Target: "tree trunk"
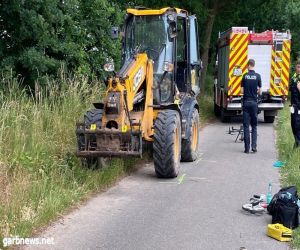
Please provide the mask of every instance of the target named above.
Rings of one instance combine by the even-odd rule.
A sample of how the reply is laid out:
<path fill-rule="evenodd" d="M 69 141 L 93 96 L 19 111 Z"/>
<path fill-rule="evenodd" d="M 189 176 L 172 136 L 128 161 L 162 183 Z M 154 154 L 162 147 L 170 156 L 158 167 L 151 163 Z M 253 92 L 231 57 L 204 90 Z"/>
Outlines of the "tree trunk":
<path fill-rule="evenodd" d="M 201 77 L 202 75 L 201 82 L 201 94 L 203 95 L 205 92 L 205 84 L 207 72 L 209 55 L 209 51 L 211 39 L 212 31 L 215 19 L 216 14 L 217 12 L 217 8 L 216 3 L 214 7 L 214 8 L 209 10 L 209 12 L 207 16 L 206 25 L 206 29 L 204 34 L 205 34 L 204 38 L 203 51 L 202 57 L 203 67 Z"/>

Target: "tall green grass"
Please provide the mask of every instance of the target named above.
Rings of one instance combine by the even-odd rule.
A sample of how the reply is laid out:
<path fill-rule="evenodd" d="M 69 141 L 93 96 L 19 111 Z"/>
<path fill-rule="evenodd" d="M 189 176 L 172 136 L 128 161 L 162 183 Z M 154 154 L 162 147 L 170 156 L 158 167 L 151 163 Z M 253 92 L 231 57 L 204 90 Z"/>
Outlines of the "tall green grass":
<path fill-rule="evenodd" d="M 213 98 L 212 96 L 204 95 L 199 97 L 200 114 L 200 124 L 202 127 L 204 126 L 215 118 L 213 111 Z"/>
<path fill-rule="evenodd" d="M 277 126 L 277 143 L 279 158 L 281 161 L 285 162 L 285 166 L 281 170 L 281 182 L 283 186 L 295 185 L 300 194 L 300 148 L 296 149 L 293 148 L 294 144 L 294 139 L 291 128 L 290 119 L 290 113 L 288 105 L 286 106 L 279 114 Z M 296 229 L 292 245 L 298 249 L 300 249 L 300 229 Z"/>
<path fill-rule="evenodd" d="M 84 78 L 74 78 L 70 79 L 63 76 L 59 81 L 49 81 L 46 90 L 39 90 L 37 96 L 33 97 L 20 87 L 18 82 L 13 79 L 7 80 L 0 91 L 0 232 L 0 249 L 3 237 L 14 236 L 30 236 L 34 229 L 46 224 L 74 204 L 93 191 L 105 188 L 132 169 L 134 164 L 132 159 L 112 161 L 111 166 L 101 171 L 90 170 L 82 167 L 79 161 L 74 155 L 76 148 L 75 125 L 76 121 L 81 119 L 86 110 L 90 108 L 93 101 L 99 101 L 102 91 L 98 83 L 89 84 Z"/>
<path fill-rule="evenodd" d="M 206 78 L 205 83 L 204 90 L 204 94 L 202 93 L 198 98 L 200 109 L 200 122 L 202 126 L 204 125 L 215 118 L 214 113 L 213 106 L 214 108 L 213 92 L 213 88 L 214 78 L 211 72 L 209 71 Z"/>

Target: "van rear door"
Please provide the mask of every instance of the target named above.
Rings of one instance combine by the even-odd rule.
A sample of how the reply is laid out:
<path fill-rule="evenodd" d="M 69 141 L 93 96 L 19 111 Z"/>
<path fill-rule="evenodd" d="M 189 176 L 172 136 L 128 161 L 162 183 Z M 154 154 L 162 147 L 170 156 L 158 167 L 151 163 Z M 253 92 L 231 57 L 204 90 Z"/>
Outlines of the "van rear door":
<path fill-rule="evenodd" d="M 255 61 L 255 72 L 260 74 L 261 75 L 262 83 L 262 92 L 270 92 L 271 72 L 272 49 L 272 45 L 265 45 L 249 44 L 248 49 L 248 58 L 250 59 L 254 59 Z"/>

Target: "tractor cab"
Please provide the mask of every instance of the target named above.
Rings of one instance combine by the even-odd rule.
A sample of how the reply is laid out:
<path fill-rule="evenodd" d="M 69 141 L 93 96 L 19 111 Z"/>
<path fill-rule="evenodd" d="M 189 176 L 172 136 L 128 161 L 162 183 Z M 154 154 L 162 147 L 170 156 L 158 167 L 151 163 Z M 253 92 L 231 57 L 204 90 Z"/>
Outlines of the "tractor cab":
<path fill-rule="evenodd" d="M 140 8 L 138 9 L 128 9 L 127 14 L 124 31 L 125 33 L 123 41 L 123 56 L 124 66 L 135 54 L 144 52 L 153 62 L 153 72 L 154 104 L 169 103 L 173 103 L 178 93 L 190 93 L 196 96 L 200 91 L 200 76 L 201 64 L 198 47 L 198 36 L 197 21 L 195 16 L 188 16 L 187 11 L 175 8 L 165 8 L 158 10 L 151 10 Z"/>

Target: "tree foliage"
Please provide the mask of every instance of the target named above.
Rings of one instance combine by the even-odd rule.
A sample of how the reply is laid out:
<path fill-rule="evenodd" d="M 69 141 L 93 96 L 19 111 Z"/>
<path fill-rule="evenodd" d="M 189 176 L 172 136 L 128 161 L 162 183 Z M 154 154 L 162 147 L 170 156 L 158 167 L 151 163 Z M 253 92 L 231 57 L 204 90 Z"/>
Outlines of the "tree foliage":
<path fill-rule="evenodd" d="M 33 84 L 36 79 L 41 79 L 45 76 L 55 77 L 58 69 L 62 68 L 76 74 L 82 74 L 92 77 L 103 77 L 102 66 L 106 59 L 112 57 L 116 62 L 120 62 L 121 47 L 119 41 L 113 42 L 110 37 L 111 26 L 121 26 L 127 7 L 144 6 L 151 8 L 160 8 L 166 6 L 185 8 L 191 13 L 197 15 L 199 24 L 200 47 L 205 67 L 212 61 L 215 44 L 219 33 L 233 26 L 246 26 L 259 32 L 269 29 L 282 30 L 290 29 L 293 37 L 292 54 L 294 59 L 299 55 L 300 47 L 300 0 L 252 0 L 248 1 L 236 0 L 166 0 L 162 3 L 155 0 L 32 0 L 1 0 L 0 5 L 0 66 L 2 72 L 11 72 L 16 76 L 24 77 L 26 83 Z"/>
<path fill-rule="evenodd" d="M 83 1 L 75 0 L 5 0 L 1 3 L 0 10 L 0 58 L 1 56 L 0 66 L 2 70 L 8 72 L 12 71 L 14 75 L 19 75 L 24 77 L 26 83 L 33 84 L 36 79 L 42 80 L 44 76 L 55 76 L 60 67 L 79 74 L 84 74 L 92 77 L 103 75 L 102 65 L 107 57 L 114 57 L 118 62 L 120 52 L 119 43 L 112 42 L 110 38 L 111 25 L 119 25 L 123 15 L 117 4 L 109 2 L 106 0 L 87 0 Z"/>

